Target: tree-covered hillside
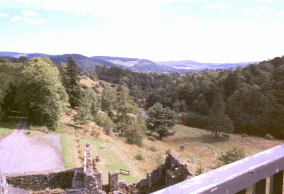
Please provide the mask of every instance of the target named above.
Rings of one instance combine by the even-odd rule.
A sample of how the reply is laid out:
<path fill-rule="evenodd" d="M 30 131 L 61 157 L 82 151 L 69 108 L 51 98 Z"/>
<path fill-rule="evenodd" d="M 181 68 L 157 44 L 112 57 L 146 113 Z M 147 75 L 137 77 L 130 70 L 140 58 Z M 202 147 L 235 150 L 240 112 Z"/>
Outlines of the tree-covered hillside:
<path fill-rule="evenodd" d="M 263 136 L 268 133 L 280 138 L 284 138 L 284 63 L 284 56 L 282 57 L 277 57 L 271 60 L 261 62 L 258 64 L 252 64 L 246 67 L 239 67 L 234 70 L 227 70 L 219 72 L 195 73 L 184 73 L 186 74 L 173 73 L 166 75 L 154 73 L 150 74 L 136 73 L 115 67 L 110 68 L 102 67 L 97 67 L 96 72 L 99 78 L 115 83 L 124 83 L 130 88 L 130 92 L 136 99 L 142 96 L 147 96 L 145 107 L 147 109 L 151 107 L 157 102 L 161 103 L 164 107 L 168 107 L 178 112 L 187 112 L 187 116 L 183 116 L 183 122 L 191 126 L 206 128 L 208 123 L 209 110 L 213 105 L 214 96 L 221 93 L 225 108 L 225 115 L 231 119 L 234 125 L 234 131 L 238 133 L 245 133 Z"/>

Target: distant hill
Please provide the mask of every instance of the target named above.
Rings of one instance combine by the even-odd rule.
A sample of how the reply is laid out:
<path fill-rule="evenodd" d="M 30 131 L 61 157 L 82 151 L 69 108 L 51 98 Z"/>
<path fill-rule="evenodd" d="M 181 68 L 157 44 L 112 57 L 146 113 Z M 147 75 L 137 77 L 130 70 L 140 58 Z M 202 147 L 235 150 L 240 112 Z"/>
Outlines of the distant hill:
<path fill-rule="evenodd" d="M 72 55 L 76 61 L 78 66 L 84 71 L 88 69 L 93 69 L 97 66 L 108 66 L 106 67 L 116 66 L 138 72 L 162 72 L 185 71 L 192 70 L 192 71 L 208 69 L 227 69 L 231 68 L 234 69 L 239 66 L 246 66 L 250 64 L 259 63 L 255 62 L 230 63 L 203 63 L 190 60 L 176 61 L 159 61 L 155 62 L 147 59 L 143 59 L 122 57 L 101 56 L 97 56 L 89 57 L 79 54 L 73 54 L 53 55 L 41 53 L 30 53 L 8 52 L 0 52 L 0 57 L 8 59 L 12 59 L 13 57 L 17 58 L 21 56 L 26 56 L 29 60 L 35 57 L 48 57 L 55 63 L 59 66 L 62 63 L 67 63 L 68 56 Z"/>
<path fill-rule="evenodd" d="M 219 69 L 217 68 L 223 69 L 227 69 L 231 68 L 234 69 L 238 67 L 238 66 L 242 66 L 243 67 L 248 65 L 251 64 L 260 63 L 256 61 L 248 62 L 230 63 L 203 63 L 190 60 L 185 60 L 181 61 L 161 61 L 155 62 L 161 65 L 169 67 L 180 70 L 185 69 L 190 70 L 194 70 L 213 69 Z"/>

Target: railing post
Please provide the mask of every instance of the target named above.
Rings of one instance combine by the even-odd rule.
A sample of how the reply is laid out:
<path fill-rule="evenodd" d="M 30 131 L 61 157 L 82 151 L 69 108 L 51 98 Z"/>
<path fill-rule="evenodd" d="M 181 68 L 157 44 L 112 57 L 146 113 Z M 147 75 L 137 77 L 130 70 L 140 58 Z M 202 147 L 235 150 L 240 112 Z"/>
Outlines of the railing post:
<path fill-rule="evenodd" d="M 283 190 L 283 171 L 281 171 L 277 173 L 270 177 L 270 194 L 282 194 Z"/>
<path fill-rule="evenodd" d="M 246 194 L 246 189 L 244 189 L 240 191 L 235 194 Z"/>
<path fill-rule="evenodd" d="M 255 184 L 253 187 L 253 194 L 265 194 L 266 192 L 266 179 L 263 179 L 261 180 L 256 183 Z"/>

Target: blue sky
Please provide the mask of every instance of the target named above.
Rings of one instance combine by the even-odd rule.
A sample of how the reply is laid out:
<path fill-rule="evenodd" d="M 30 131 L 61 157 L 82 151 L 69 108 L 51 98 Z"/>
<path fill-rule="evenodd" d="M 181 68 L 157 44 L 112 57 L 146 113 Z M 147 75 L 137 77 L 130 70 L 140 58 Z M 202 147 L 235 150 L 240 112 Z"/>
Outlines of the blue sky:
<path fill-rule="evenodd" d="M 218 63 L 231 62 L 259 61 L 284 55 L 283 49 L 284 41 L 284 2 L 280 0 L 230 0 L 186 0 L 182 1 L 172 0 L 145 0 L 141 1 L 131 0 L 110 0 L 98 1 L 84 0 L 76 1 L 54 0 L 0 0 L 0 51 L 8 51 L 30 53 L 35 52 L 51 54 L 57 54 L 76 53 L 88 56 L 113 56 L 143 58 L 155 61 L 178 60 L 192 60 L 202 62 L 214 62 Z"/>

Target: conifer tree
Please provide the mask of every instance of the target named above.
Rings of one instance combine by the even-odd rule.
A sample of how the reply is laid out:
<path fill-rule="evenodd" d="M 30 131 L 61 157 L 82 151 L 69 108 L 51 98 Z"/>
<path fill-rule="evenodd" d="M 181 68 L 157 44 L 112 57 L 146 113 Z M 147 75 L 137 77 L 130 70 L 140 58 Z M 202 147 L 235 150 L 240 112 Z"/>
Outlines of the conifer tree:
<path fill-rule="evenodd" d="M 79 105 L 79 104 L 81 100 L 81 92 L 80 81 L 80 77 L 79 79 L 80 72 L 76 63 L 75 58 L 74 60 L 72 56 L 69 56 L 67 61 L 68 65 L 66 71 L 67 76 L 66 85 L 65 84 L 66 91 L 69 97 L 69 102 L 71 107 L 74 108 Z"/>
<path fill-rule="evenodd" d="M 116 111 L 116 120 L 119 129 L 124 129 L 128 127 L 131 123 L 131 119 L 129 115 L 129 113 L 135 114 L 138 112 L 138 108 L 130 95 L 129 97 L 129 91 L 126 86 L 122 86 L 117 90 L 116 100 L 114 104 L 114 107 Z"/>
<path fill-rule="evenodd" d="M 225 107 L 222 96 L 220 93 L 217 93 L 213 101 L 213 105 L 210 110 L 209 112 L 208 123 L 206 127 L 206 129 L 212 131 L 210 132 L 216 135 L 214 136 L 218 136 L 221 132 L 229 132 L 229 133 L 233 132 L 234 128 L 233 122 L 232 121 L 229 116 L 225 114 Z"/>
<path fill-rule="evenodd" d="M 147 113 L 148 117 L 146 120 L 147 129 L 151 131 L 152 132 L 156 132 L 159 134 L 159 138 L 161 139 L 164 137 L 165 137 L 175 134 L 168 131 L 175 126 L 177 117 L 176 112 L 167 107 L 165 108 L 163 108 L 162 104 L 161 104 L 157 102 L 152 107 L 148 109 Z"/>

